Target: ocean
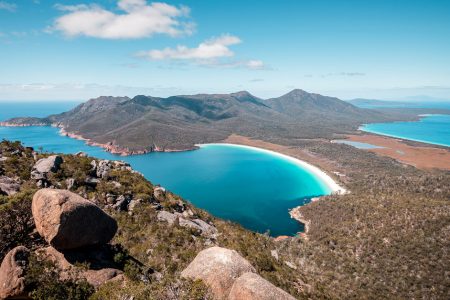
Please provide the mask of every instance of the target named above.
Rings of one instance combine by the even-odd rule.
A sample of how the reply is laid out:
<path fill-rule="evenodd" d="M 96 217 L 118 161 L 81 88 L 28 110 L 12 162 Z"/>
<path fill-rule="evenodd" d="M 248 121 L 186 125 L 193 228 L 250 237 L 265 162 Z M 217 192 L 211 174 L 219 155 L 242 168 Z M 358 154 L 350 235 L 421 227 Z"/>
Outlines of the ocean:
<path fill-rule="evenodd" d="M 423 115 L 419 121 L 409 122 L 374 123 L 370 124 L 366 124 L 360 127 L 360 130 L 372 133 L 415 141 L 438 145 L 443 146 L 450 147 L 450 110 L 448 114 Z"/>
<path fill-rule="evenodd" d="M 388 102 L 383 103 L 358 105 L 359 107 L 372 109 L 381 108 L 420 108 L 439 109 L 444 111 L 444 114 L 434 114 L 422 115 L 419 121 L 407 122 L 399 122 L 379 123 L 365 124 L 359 128 L 360 130 L 372 133 L 393 137 L 443 146 L 450 147 L 450 102 L 443 102 L 418 101 L 416 102 L 409 102 L 388 104 Z"/>
<path fill-rule="evenodd" d="M 291 218 L 288 212 L 291 208 L 308 203 L 312 197 L 329 194 L 330 190 L 323 181 L 307 170 L 288 160 L 278 156 L 252 149 L 222 145 L 207 145 L 195 151 L 171 153 L 159 153 L 122 157 L 110 154 L 97 147 L 88 146 L 82 141 L 61 136 L 57 128 L 49 127 L 0 127 L 0 137 L 4 139 L 18 140 L 39 150 L 60 153 L 72 153 L 83 151 L 94 157 L 127 161 L 138 171 L 154 184 L 159 184 L 188 200 L 196 206 L 206 210 L 215 216 L 236 222 L 251 230 L 263 233 L 268 231 L 272 236 L 285 235 L 294 235 L 303 230 L 303 225 Z M 35 103 L 0 104 L 0 109 L 3 120 L 14 116 L 44 116 L 48 114 L 62 112 L 74 107 L 76 103 Z"/>

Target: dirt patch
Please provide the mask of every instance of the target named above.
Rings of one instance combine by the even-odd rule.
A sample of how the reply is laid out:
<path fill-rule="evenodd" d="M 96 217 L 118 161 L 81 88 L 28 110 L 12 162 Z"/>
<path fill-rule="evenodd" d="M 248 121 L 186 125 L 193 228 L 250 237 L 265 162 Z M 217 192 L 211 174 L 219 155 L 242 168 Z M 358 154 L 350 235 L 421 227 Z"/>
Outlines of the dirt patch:
<path fill-rule="evenodd" d="M 365 134 L 361 135 L 348 135 L 347 139 L 351 141 L 366 143 L 384 148 L 379 148 L 367 149 L 367 150 L 383 156 L 387 156 L 395 159 L 403 163 L 414 166 L 420 169 L 433 169 L 450 170 L 450 151 L 441 147 L 437 148 L 428 145 L 420 146 L 416 143 L 416 145 L 412 145 L 400 139 L 393 138 L 369 134 Z"/>

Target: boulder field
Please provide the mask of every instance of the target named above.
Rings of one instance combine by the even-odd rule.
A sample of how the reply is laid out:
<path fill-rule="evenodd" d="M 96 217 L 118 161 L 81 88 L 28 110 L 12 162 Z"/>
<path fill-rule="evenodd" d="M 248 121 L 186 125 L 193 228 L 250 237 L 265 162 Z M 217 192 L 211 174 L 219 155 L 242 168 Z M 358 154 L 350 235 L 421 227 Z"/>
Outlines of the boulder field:
<path fill-rule="evenodd" d="M 91 202 L 72 192 L 66 190 L 50 189 L 46 188 L 37 191 L 34 195 L 32 202 L 32 214 L 38 232 L 50 246 L 36 249 L 34 252 L 40 259 L 52 261 L 59 268 L 59 275 L 61 279 L 85 279 L 93 286 L 97 288 L 109 280 L 123 280 L 123 272 L 114 268 L 112 263 L 107 257 L 107 250 L 104 246 L 113 238 L 117 230 L 117 225 L 116 221 Z M 31 252 L 27 247 L 19 246 L 7 253 L 0 267 L 0 299 L 29 299 L 25 280 L 28 264 L 28 258 Z M 79 261 L 88 261 L 95 268 L 86 270 L 82 272 L 72 272 L 77 268 L 74 264 Z"/>

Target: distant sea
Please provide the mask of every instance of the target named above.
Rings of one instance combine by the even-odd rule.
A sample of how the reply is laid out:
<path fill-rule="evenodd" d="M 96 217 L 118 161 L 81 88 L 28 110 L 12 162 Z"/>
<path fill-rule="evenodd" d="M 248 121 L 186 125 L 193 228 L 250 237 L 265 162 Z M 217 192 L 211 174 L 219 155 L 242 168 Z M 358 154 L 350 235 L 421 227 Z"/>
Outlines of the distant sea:
<path fill-rule="evenodd" d="M 234 221 L 251 230 L 263 233 L 268 231 L 272 236 L 285 235 L 294 235 L 304 229 L 302 225 L 289 216 L 289 209 L 308 203 L 312 197 L 329 194 L 330 190 L 322 181 L 313 174 L 288 160 L 278 156 L 250 149 L 220 145 L 208 145 L 197 150 L 177 153 L 154 153 L 125 157 L 115 156 L 97 147 L 88 146 L 82 141 L 59 135 L 57 127 L 0 127 L 0 138 L 11 140 L 20 140 L 26 145 L 45 151 L 61 153 L 72 153 L 83 151 L 94 157 L 105 159 L 125 160 L 154 184 L 160 184 L 190 201 L 196 206 L 206 210 L 218 217 Z M 65 111 L 74 107 L 77 103 L 36 102 L 24 103 L 0 103 L 1 119 L 22 116 L 35 116 L 40 117 Z"/>
<path fill-rule="evenodd" d="M 375 108 L 420 108 L 441 109 L 446 109 L 450 110 L 450 102 L 446 102 L 442 101 L 438 102 L 397 102 L 389 103 L 389 101 L 383 101 L 383 103 L 374 103 L 376 104 L 370 103 L 359 104 L 356 106 L 363 108 L 370 108 L 368 109 Z"/>
<path fill-rule="evenodd" d="M 370 108 L 427 108 L 448 110 L 448 114 L 431 114 L 421 115 L 421 120 L 409 122 L 400 122 L 378 123 L 366 124 L 360 127 L 360 130 L 372 133 L 399 138 L 421 142 L 449 147 L 450 147 L 450 102 L 416 102 L 412 103 L 396 104 L 391 105 L 387 104 L 366 105 L 362 105 L 359 107 Z"/>
<path fill-rule="evenodd" d="M 0 102 L 0 122 L 10 118 L 15 117 L 44 117 L 48 116 L 52 114 L 57 114 L 71 109 L 82 102 L 82 101 L 17 101 L 12 100 L 8 101 L 4 100 Z"/>

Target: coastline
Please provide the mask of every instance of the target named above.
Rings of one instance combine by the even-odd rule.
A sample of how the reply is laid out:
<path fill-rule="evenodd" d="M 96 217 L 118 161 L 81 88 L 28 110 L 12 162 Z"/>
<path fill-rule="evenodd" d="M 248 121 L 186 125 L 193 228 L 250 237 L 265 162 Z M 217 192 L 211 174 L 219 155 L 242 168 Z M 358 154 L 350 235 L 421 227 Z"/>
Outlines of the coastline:
<path fill-rule="evenodd" d="M 59 128 L 59 135 L 83 141 L 90 146 L 99 147 L 112 154 L 122 156 L 141 155 L 153 152 L 181 152 L 195 150 L 195 147 L 186 149 L 169 149 L 161 148 L 155 145 L 149 150 L 130 150 L 129 148 L 116 145 L 114 141 L 106 143 L 95 142 L 88 138 L 86 138 L 79 134 L 72 132 L 67 131 L 61 124 L 55 123 L 50 124 L 46 123 L 20 123 L 0 122 L 0 127 L 31 127 L 35 126 L 39 127 L 48 126 Z"/>
<path fill-rule="evenodd" d="M 408 141 L 417 142 L 427 144 L 433 146 L 437 146 L 450 148 L 450 144 L 445 144 L 443 143 L 426 140 L 421 139 L 402 136 L 401 135 L 385 133 L 381 131 L 368 128 L 366 127 L 372 124 L 382 124 L 405 123 L 413 123 L 422 122 L 424 119 L 435 116 L 446 116 L 449 114 L 439 113 L 434 114 L 432 113 L 425 114 L 421 114 L 417 115 L 418 120 L 410 121 L 399 121 L 384 123 L 375 123 L 363 124 L 358 127 L 358 130 L 364 132 L 394 138 L 400 139 Z"/>
<path fill-rule="evenodd" d="M 367 129 L 362 126 L 361 126 L 357 129 L 360 131 L 367 133 L 379 135 L 397 139 L 405 140 L 415 142 L 417 142 L 430 145 L 431 146 L 437 146 L 450 148 L 450 145 L 434 142 L 406 137 L 403 136 L 390 134 L 384 133 L 380 131 L 369 129 Z"/>
<path fill-rule="evenodd" d="M 150 151 L 130 151 L 130 150 L 126 148 L 120 147 L 111 142 L 105 144 L 91 141 L 91 140 L 84 137 L 82 135 L 76 134 L 72 132 L 67 132 L 65 128 L 63 126 L 56 124 L 52 124 L 51 126 L 60 128 L 59 133 L 61 136 L 65 136 L 71 138 L 84 141 L 87 145 L 97 147 L 103 148 L 106 151 L 116 155 L 125 156 L 140 154 L 145 154 L 149 152 Z"/>
<path fill-rule="evenodd" d="M 155 146 L 149 150 L 129 150 L 129 148 L 122 147 L 114 144 L 114 142 L 104 143 L 93 142 L 93 141 L 82 136 L 71 132 L 67 132 L 64 127 L 60 126 L 53 126 L 60 128 L 60 135 L 84 141 L 87 145 L 92 146 L 103 148 L 104 150 L 113 154 L 122 156 L 141 155 L 154 152 L 164 152 L 168 153 L 175 152 L 181 152 L 195 150 L 195 148 L 189 149 L 166 149 Z"/>
<path fill-rule="evenodd" d="M 334 181 L 329 175 L 322 170 L 315 166 L 309 163 L 294 157 L 275 151 L 248 145 L 236 144 L 223 142 L 220 143 L 196 144 L 200 147 L 204 147 L 210 145 L 227 145 L 225 146 L 244 148 L 267 153 L 280 158 L 287 160 L 300 167 L 307 170 L 312 174 L 318 179 L 325 184 L 332 194 L 344 194 L 349 192 Z"/>
<path fill-rule="evenodd" d="M 290 161 L 311 172 L 321 181 L 326 183 L 332 192 L 330 194 L 343 195 L 350 192 L 349 191 L 340 186 L 335 180 L 324 171 L 311 163 L 297 157 L 300 153 L 289 147 L 258 140 L 254 140 L 249 138 L 233 134 L 231 135 L 225 140 L 219 143 L 203 144 L 199 144 L 200 147 L 204 145 L 228 145 L 236 147 L 244 147 L 259 151 L 263 151 Z M 292 218 L 304 225 L 304 232 L 299 232 L 299 236 L 308 241 L 308 232 L 310 227 L 311 221 L 305 218 L 300 211 L 304 205 L 300 205 L 289 210 L 289 213 Z M 332 172 L 331 166 L 326 163 L 316 159 L 315 163 L 320 162 L 320 165 L 329 172 L 335 174 L 340 172 Z M 319 201 L 323 197 L 313 197 L 310 202 Z"/>

